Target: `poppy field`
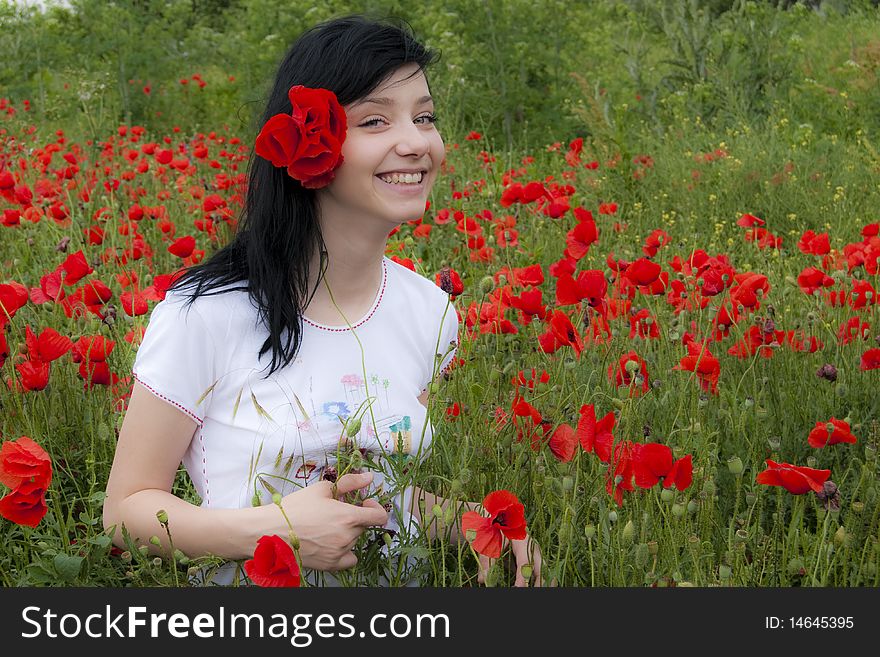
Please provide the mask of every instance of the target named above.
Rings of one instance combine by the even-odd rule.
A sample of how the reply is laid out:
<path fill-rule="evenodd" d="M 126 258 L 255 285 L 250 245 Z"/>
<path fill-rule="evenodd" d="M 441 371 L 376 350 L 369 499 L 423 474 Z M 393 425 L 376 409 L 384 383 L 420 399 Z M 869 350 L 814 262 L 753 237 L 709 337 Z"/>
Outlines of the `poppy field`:
<path fill-rule="evenodd" d="M 802 82 L 791 104 L 776 104 L 762 116 L 705 120 L 687 97 L 672 92 L 660 101 L 666 128 L 654 130 L 645 96 L 583 85 L 570 115 L 582 128 L 535 146 L 507 149 L 475 125 L 443 125 L 443 99 L 437 101 L 447 158 L 424 215 L 389 234 L 387 255 L 443 287 L 460 319 L 459 345 L 452 365 L 432 391 L 428 407 L 435 428 L 433 451 L 418 468 L 400 469 L 400 485 L 415 484 L 452 500 L 485 502 L 480 513 L 424 508 L 421 516 L 437 528 L 438 538 L 383 551 L 366 538 L 356 550 L 360 564 L 345 582 L 370 585 L 397 556 L 416 557 L 423 585 L 477 587 L 477 554 L 500 556 L 484 579 L 487 586 L 510 586 L 517 576 L 501 540 L 529 534 L 540 546 L 545 586 L 880 586 L 880 317 L 880 148 L 876 135 L 880 47 L 876 41 L 844 47 L 829 67 L 839 87 Z M 4 586 L 182 586 L 217 559 L 179 552 L 159 557 L 146 546 L 115 547 L 102 525 L 103 493 L 132 385 L 131 364 L 153 309 L 181 269 L 199 262 L 226 243 L 238 225 L 254 137 L 220 124 L 206 131 L 181 123 L 166 131 L 120 121 L 101 135 L 39 122 L 35 99 L 0 98 L 0 584 Z M 196 504 L 199 499 L 181 468 L 173 492 Z M 467 537 L 455 546 L 442 538 L 454 529 Z"/>

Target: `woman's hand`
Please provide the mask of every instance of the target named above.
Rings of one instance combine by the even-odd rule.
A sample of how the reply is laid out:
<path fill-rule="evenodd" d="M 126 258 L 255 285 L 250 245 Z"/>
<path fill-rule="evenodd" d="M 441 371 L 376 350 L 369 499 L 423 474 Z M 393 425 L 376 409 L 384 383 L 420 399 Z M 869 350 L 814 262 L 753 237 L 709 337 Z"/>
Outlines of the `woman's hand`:
<path fill-rule="evenodd" d="M 360 506 L 338 500 L 344 495 L 369 486 L 373 480 L 373 472 L 360 474 L 346 474 L 339 478 L 335 485 L 327 481 L 322 481 L 285 496 L 281 501 L 282 508 L 289 518 L 295 534 L 299 541 L 300 566 L 316 570 L 337 571 L 354 567 L 357 563 L 357 558 L 352 550 L 366 528 L 372 526 L 384 526 L 388 520 L 388 512 L 373 498 L 365 499 Z M 286 536 L 289 530 L 280 511 L 273 509 L 279 520 L 277 535 Z"/>
<path fill-rule="evenodd" d="M 540 547 L 528 534 L 525 539 L 515 540 L 509 540 L 505 537 L 502 538 L 502 551 L 510 542 L 512 555 L 514 556 L 516 565 L 516 575 L 514 587 L 527 587 L 530 580 L 534 579 L 534 587 L 542 587 L 541 568 L 542 564 Z M 496 560 L 480 554 L 478 561 L 478 583 L 485 584 L 487 573 Z M 532 576 L 528 579 L 523 576 L 522 567 L 528 565 L 532 567 Z"/>

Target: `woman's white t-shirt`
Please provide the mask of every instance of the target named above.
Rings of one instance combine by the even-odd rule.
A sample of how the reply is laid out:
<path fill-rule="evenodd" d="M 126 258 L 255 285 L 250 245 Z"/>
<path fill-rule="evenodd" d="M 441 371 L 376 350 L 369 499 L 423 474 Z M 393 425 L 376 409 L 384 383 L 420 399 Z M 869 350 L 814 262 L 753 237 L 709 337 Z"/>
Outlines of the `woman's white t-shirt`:
<path fill-rule="evenodd" d="M 457 350 L 459 317 L 447 294 L 430 280 L 384 256 L 382 283 L 370 309 L 362 318 L 348 318 L 353 328 L 321 325 L 303 317 L 302 343 L 295 359 L 266 378 L 272 350 L 257 358 L 268 333 L 246 291 L 226 289 L 245 284 L 227 286 L 221 294 L 200 296 L 188 307 L 183 304 L 190 289 L 169 292 L 153 310 L 133 367 L 133 376 L 159 397 L 188 415 L 199 424 L 182 461 L 206 508 L 239 508 L 271 502 L 273 492 L 289 494 L 334 472 L 341 439 L 360 417 L 362 425 L 352 438 L 361 452 L 379 463 L 394 452 L 420 458 L 429 451 L 433 433 L 427 410 L 417 398 L 437 375 L 449 367 Z M 409 494 L 394 498 L 398 513 L 389 513 L 389 528 L 400 528 L 394 517 L 409 521 Z M 213 579 L 213 583 L 231 583 L 234 571 L 228 568 Z M 393 484 L 380 472 L 375 475 L 374 487 Z"/>

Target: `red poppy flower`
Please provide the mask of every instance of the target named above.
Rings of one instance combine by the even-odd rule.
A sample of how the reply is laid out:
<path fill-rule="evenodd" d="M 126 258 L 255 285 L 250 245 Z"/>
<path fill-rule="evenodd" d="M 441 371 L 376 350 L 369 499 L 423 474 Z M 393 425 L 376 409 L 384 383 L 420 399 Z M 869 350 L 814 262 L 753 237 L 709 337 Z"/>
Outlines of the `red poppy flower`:
<path fill-rule="evenodd" d="M 636 444 L 633 450 L 633 468 L 635 484 L 642 488 L 651 488 L 662 479 L 664 488 L 671 488 L 674 484 L 677 490 L 682 491 L 688 488 L 692 482 L 692 458 L 690 454 L 678 460 L 673 460 L 673 455 L 670 447 L 657 443 L 642 444 Z"/>
<path fill-rule="evenodd" d="M 24 483 L 34 483 L 46 489 L 51 481 L 52 473 L 51 460 L 47 452 L 38 444 L 27 436 L 23 436 L 16 440 L 4 442 L 0 450 L 0 483 L 10 488 L 14 489 Z"/>
<path fill-rule="evenodd" d="M 461 522 L 462 532 L 466 535 L 469 530 L 474 530 L 476 534 L 471 544 L 475 551 L 491 558 L 497 558 L 501 555 L 502 543 L 502 537 L 519 540 L 526 537 L 526 523 L 524 515 L 524 507 L 514 494 L 506 490 L 499 490 L 488 494 L 483 500 L 482 505 L 486 511 L 491 515 L 487 518 L 476 512 L 470 511 L 464 513 Z"/>
<path fill-rule="evenodd" d="M 862 371 L 866 371 L 880 368 L 880 348 L 869 349 L 862 354 L 860 361 L 860 368 Z"/>
<path fill-rule="evenodd" d="M 758 474 L 756 478 L 756 483 L 783 487 L 792 494 L 804 494 L 810 491 L 820 492 L 824 489 L 822 485 L 830 476 L 831 470 L 820 470 L 784 463 L 777 463 L 767 458 L 767 470 Z"/>
<path fill-rule="evenodd" d="M 558 460 L 562 462 L 570 462 L 574 457 L 578 443 L 578 438 L 574 429 L 568 423 L 562 423 L 554 432 L 549 441 L 549 447 L 551 451 Z"/>
<path fill-rule="evenodd" d="M 752 226 L 757 225 L 761 226 L 765 224 L 764 220 L 750 214 L 743 214 L 737 222 L 738 226 L 747 228 Z"/>
<path fill-rule="evenodd" d="M 633 491 L 633 454 L 634 444 L 628 439 L 614 446 L 613 459 L 608 468 L 606 475 L 606 492 L 613 497 L 619 507 L 622 503 L 623 490 Z"/>
<path fill-rule="evenodd" d="M 632 350 L 620 357 L 617 367 L 610 365 L 608 368 L 608 377 L 615 382 L 617 387 L 626 386 L 631 386 L 631 395 L 641 392 L 647 392 L 649 388 L 647 367 L 645 361 L 641 359 L 635 351 Z M 637 381 L 640 375 L 641 381 Z"/>
<path fill-rule="evenodd" d="M 14 523 L 31 527 L 36 527 L 48 511 L 45 496 L 46 488 L 35 482 L 25 481 L 0 500 L 0 515 Z"/>
<path fill-rule="evenodd" d="M 798 247 L 801 252 L 808 255 L 824 255 L 830 252 L 829 236 L 827 232 L 818 235 L 812 230 L 806 230 L 798 243 Z"/>
<path fill-rule="evenodd" d="M 827 445 L 831 445 L 839 443 L 856 443 L 857 439 L 851 432 L 850 425 L 846 422 L 832 417 L 829 421 L 825 422 L 817 421 L 816 425 L 809 435 L 808 440 L 809 445 L 815 448 L 822 448 Z"/>
<path fill-rule="evenodd" d="M 559 310 L 554 310 L 551 317 L 550 323 L 550 330 L 558 344 L 571 346 L 575 350 L 575 355 L 579 358 L 583 348 L 583 344 L 581 338 L 576 330 L 567 314 Z"/>
<path fill-rule="evenodd" d="M 639 258 L 630 264 L 625 270 L 624 275 L 637 285 L 642 286 L 649 286 L 659 278 L 661 271 L 660 265 L 646 258 Z"/>
<path fill-rule="evenodd" d="M 267 121 L 256 140 L 255 149 L 256 154 L 268 160 L 276 167 L 286 167 L 289 175 L 302 183 L 305 188 L 315 189 L 326 186 L 334 179 L 334 172 L 343 162 L 341 148 L 346 136 L 347 128 L 346 116 L 334 93 L 326 89 L 315 89 L 296 84 L 289 91 L 288 96 L 292 106 L 291 114 L 276 114 Z"/>
<path fill-rule="evenodd" d="M 576 433 L 582 447 L 586 453 L 594 452 L 604 464 L 610 461 L 614 437 L 612 433 L 616 420 L 614 413 L 610 410 L 602 419 L 597 422 L 593 404 L 581 406 L 579 420 Z"/>
<path fill-rule="evenodd" d="M 253 583 L 262 587 L 300 587 L 300 569 L 292 548 L 289 543 L 277 535 L 262 536 L 258 539 L 253 558 L 243 564 L 244 570 Z"/>
<path fill-rule="evenodd" d="M 73 347 L 73 343 L 69 338 L 62 336 L 52 328 L 47 328 L 42 331 L 38 337 L 34 334 L 29 325 L 26 325 L 26 345 L 30 356 L 43 362 L 50 362 L 56 360 L 66 353 Z"/>
<path fill-rule="evenodd" d="M 674 366 L 672 370 L 683 370 L 694 372 L 699 380 L 703 390 L 717 394 L 717 387 L 720 370 L 720 364 L 718 360 L 709 350 L 708 346 L 696 341 L 692 341 L 687 343 L 688 355 L 682 358 L 678 365 Z"/>
<path fill-rule="evenodd" d="M 166 250 L 177 257 L 184 258 L 189 257 L 192 253 L 196 245 L 195 238 L 192 236 L 184 236 L 176 239 Z"/>

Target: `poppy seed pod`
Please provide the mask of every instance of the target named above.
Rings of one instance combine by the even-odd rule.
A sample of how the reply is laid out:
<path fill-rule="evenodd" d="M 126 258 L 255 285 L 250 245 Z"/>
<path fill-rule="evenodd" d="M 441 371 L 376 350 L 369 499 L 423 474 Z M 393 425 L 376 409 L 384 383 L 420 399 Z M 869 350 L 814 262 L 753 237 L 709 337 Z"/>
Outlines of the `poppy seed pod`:
<path fill-rule="evenodd" d="M 742 474 L 744 469 L 744 466 L 741 458 L 737 456 L 734 456 L 728 459 L 727 464 L 728 469 L 731 474 L 738 476 Z"/>

